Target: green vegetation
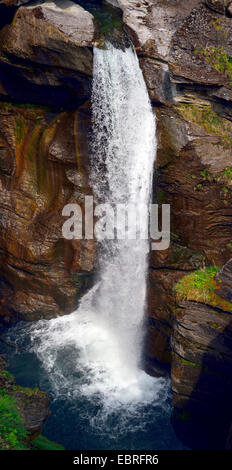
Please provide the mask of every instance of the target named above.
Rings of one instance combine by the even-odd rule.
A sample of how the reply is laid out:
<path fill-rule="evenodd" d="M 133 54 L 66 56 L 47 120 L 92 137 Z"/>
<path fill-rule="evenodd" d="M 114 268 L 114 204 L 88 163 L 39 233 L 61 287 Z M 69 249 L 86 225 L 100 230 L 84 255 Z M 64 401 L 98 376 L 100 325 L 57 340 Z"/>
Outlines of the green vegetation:
<path fill-rule="evenodd" d="M 204 169 L 200 174 L 200 175 L 204 180 L 208 179 L 208 173 L 207 169 Z"/>
<path fill-rule="evenodd" d="M 33 440 L 32 445 L 34 449 L 41 450 L 64 450 L 64 447 L 59 444 L 58 444 L 47 439 L 45 436 L 39 435 L 38 437 Z"/>
<path fill-rule="evenodd" d="M 182 359 L 182 363 L 185 365 L 195 367 L 201 367 L 200 365 L 191 361 L 185 360 L 187 359 Z"/>
<path fill-rule="evenodd" d="M 4 62 L 10 63 L 10 61 L 7 56 L 2 53 L 1 52 L 0 60 Z"/>
<path fill-rule="evenodd" d="M 18 411 L 16 402 L 14 398 L 8 394 L 6 390 L 2 389 L 0 392 L 0 450 L 6 450 L 10 449 L 15 450 L 21 450 L 27 448 L 25 442 L 27 434 L 20 417 Z"/>
<path fill-rule="evenodd" d="M 219 182 L 222 180 L 226 181 L 226 182 L 229 186 L 232 182 L 232 167 L 226 167 L 224 170 L 214 175 L 210 174 L 208 170 L 206 169 L 203 170 L 200 174 L 200 175 L 204 181 L 213 182 Z"/>
<path fill-rule="evenodd" d="M 13 373 L 12 375 L 9 371 L 5 370 L 2 370 L 0 375 L 4 376 L 5 377 L 10 380 L 14 379 Z"/>
<path fill-rule="evenodd" d="M 14 391 L 20 392 L 29 396 L 39 393 L 41 394 L 38 388 L 32 389 L 26 387 L 22 387 L 18 385 L 10 386 L 10 389 L 6 388 L 0 389 L 0 450 L 64 450 L 64 447 L 54 442 L 50 441 L 44 436 L 40 435 L 32 441 L 28 440 L 28 435 L 20 416 L 20 409 L 18 401 L 13 395 Z M 1 375 L 10 380 L 15 377 L 11 373 L 4 369 L 0 374 Z"/>
<path fill-rule="evenodd" d="M 184 299 L 187 300 L 200 302 L 205 303 L 214 307 L 220 308 L 226 311 L 232 311 L 232 303 L 228 302 L 217 295 L 217 291 L 220 287 L 220 283 L 215 279 L 215 275 L 216 275 L 220 268 L 215 266 L 212 266 L 207 268 L 196 271 L 184 277 L 178 281 L 174 288 L 178 300 Z"/>
<path fill-rule="evenodd" d="M 204 56 L 209 64 L 213 67 L 219 72 L 223 73 L 229 80 L 230 82 L 231 87 L 232 85 L 232 56 L 228 56 L 228 54 L 224 51 L 223 47 L 206 47 L 208 48 L 203 48 L 194 51 L 195 56 L 196 55 L 200 55 Z M 220 28 L 219 24 L 216 28 Z"/>
<path fill-rule="evenodd" d="M 37 387 L 33 389 L 28 387 L 23 387 L 19 385 L 14 385 L 12 388 L 13 391 L 17 391 L 23 393 L 25 396 L 25 394 L 29 396 L 35 395 L 39 393 L 41 393 L 39 389 Z"/>
<path fill-rule="evenodd" d="M 29 110 L 33 109 L 34 110 L 51 110 L 51 107 L 43 105 L 39 105 L 31 103 L 15 103 L 8 101 L 1 101 L 0 106 L 5 109 L 9 110 L 13 108 L 16 108 Z"/>
<path fill-rule="evenodd" d="M 232 176 L 232 167 L 226 167 L 225 169 L 218 173 L 213 175 L 206 169 L 204 169 L 200 174 L 201 179 L 202 177 L 202 183 L 200 183 L 195 187 L 198 189 L 202 188 L 204 186 L 204 182 L 209 183 L 220 183 L 224 185 L 221 189 L 226 197 L 228 195 L 226 194 L 231 194 Z"/>
<path fill-rule="evenodd" d="M 191 103 L 182 103 L 175 106 L 175 107 L 181 114 L 185 119 L 195 124 L 202 126 L 207 133 L 212 133 L 222 138 L 222 145 L 226 148 L 230 148 L 232 144 L 232 127 L 230 122 L 223 118 L 213 111 L 211 105 L 207 105 L 200 107 L 195 105 Z"/>
<path fill-rule="evenodd" d="M 172 232 L 171 231 L 170 236 L 172 242 L 176 242 L 180 241 L 180 239 L 179 235 L 176 234 Z"/>
<path fill-rule="evenodd" d="M 231 184 L 232 182 L 232 167 L 226 167 L 228 168 L 224 169 L 223 174 L 227 180 L 228 184 Z"/>
<path fill-rule="evenodd" d="M 184 422 L 190 419 L 190 413 L 184 410 L 184 411 L 181 412 L 180 416 L 180 420 Z"/>
<path fill-rule="evenodd" d="M 15 126 L 16 126 L 16 141 L 18 144 L 22 141 L 24 129 L 24 125 L 22 121 L 22 119 L 17 119 Z"/>
<path fill-rule="evenodd" d="M 157 201 L 160 202 L 165 202 L 166 198 L 166 197 L 165 193 L 161 190 L 159 190 L 158 189 L 157 194 L 156 198 L 157 196 Z"/>
<path fill-rule="evenodd" d="M 175 243 L 175 239 L 173 244 L 172 242 L 171 250 L 172 254 L 171 260 L 167 263 L 171 262 L 176 263 L 181 263 L 181 265 L 186 262 L 191 265 L 193 269 L 199 269 L 205 265 L 205 258 L 203 254 L 195 251 L 191 250 L 188 248 L 179 244 L 180 243 Z"/>
<path fill-rule="evenodd" d="M 216 18 L 218 19 L 213 19 L 211 22 L 211 23 L 217 31 L 219 31 L 223 30 L 223 28 L 221 22 L 221 18 Z"/>

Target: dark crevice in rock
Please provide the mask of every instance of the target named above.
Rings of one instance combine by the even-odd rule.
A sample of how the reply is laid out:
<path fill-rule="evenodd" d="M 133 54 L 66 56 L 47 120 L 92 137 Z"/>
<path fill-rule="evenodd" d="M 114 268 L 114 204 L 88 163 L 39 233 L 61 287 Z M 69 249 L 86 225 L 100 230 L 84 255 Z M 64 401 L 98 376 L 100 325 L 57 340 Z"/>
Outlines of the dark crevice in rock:
<path fill-rule="evenodd" d="M 183 272 L 185 273 L 194 271 L 194 268 L 190 269 L 184 269 L 176 267 L 166 266 L 160 266 L 154 267 L 156 266 L 150 266 L 149 269 L 156 271 L 166 271 L 164 270 L 171 271 Z"/>
<path fill-rule="evenodd" d="M 0 4 L 0 29 L 4 27 L 6 24 L 10 24 L 12 21 L 15 13 L 17 9 L 17 7 L 13 6 L 7 6 L 3 4 Z"/>

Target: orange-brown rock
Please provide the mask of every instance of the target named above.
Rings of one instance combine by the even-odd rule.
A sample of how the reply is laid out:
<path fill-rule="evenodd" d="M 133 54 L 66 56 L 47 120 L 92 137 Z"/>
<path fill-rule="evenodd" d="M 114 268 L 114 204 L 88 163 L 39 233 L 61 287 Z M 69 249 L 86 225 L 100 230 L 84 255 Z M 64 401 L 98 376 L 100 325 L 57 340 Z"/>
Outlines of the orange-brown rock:
<path fill-rule="evenodd" d="M 10 323 L 19 319 L 33 320 L 43 317 L 49 318 L 71 312 L 77 304 L 78 298 L 88 284 L 94 265 L 94 245 L 91 241 L 79 240 L 68 241 L 62 238 L 62 225 L 65 220 L 62 216 L 63 207 L 68 203 L 79 203 L 82 207 L 84 194 L 91 194 L 88 181 L 89 176 L 87 135 L 89 123 L 89 103 L 75 111 L 56 113 L 44 108 L 14 106 L 7 104 L 0 104 L 0 178 L 1 192 L 0 243 L 1 247 L 0 264 L 0 323 Z"/>
<path fill-rule="evenodd" d="M 23 4 L 27 3 L 31 0 L 0 0 L 0 5 L 3 5 L 8 7 L 15 6 L 19 6 Z"/>

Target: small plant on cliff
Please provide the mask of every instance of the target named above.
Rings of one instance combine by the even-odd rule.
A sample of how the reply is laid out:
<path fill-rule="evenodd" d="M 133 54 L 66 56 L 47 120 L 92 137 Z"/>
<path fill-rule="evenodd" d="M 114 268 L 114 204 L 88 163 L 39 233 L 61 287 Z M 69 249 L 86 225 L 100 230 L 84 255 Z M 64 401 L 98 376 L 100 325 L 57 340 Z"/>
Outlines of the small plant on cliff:
<path fill-rule="evenodd" d="M 224 171 L 224 173 L 223 171 L 225 177 L 227 180 L 228 184 L 231 184 L 232 180 L 232 167 L 227 167 Z"/>
<path fill-rule="evenodd" d="M 230 56 L 226 53 L 222 47 L 208 47 L 206 48 L 202 48 L 199 50 L 195 50 L 194 53 L 196 55 L 200 55 L 204 56 L 209 64 L 213 67 L 219 72 L 223 73 L 230 81 L 230 85 L 232 86 L 232 56 Z"/>
<path fill-rule="evenodd" d="M 195 301 L 203 303 L 216 307 L 221 308 L 226 311 L 232 311 L 232 303 L 228 302 L 217 295 L 217 291 L 220 287 L 219 281 L 215 280 L 215 276 L 220 269 L 216 266 L 212 266 L 207 268 L 196 271 L 184 277 L 178 281 L 174 288 L 178 300 L 184 299 L 186 300 Z"/>
<path fill-rule="evenodd" d="M 24 128 L 23 123 L 21 119 L 18 119 L 15 124 L 16 138 L 16 142 L 19 144 L 21 141 L 23 137 Z"/>
<path fill-rule="evenodd" d="M 53 442 L 47 439 L 45 436 L 40 435 L 32 441 L 32 447 L 33 449 L 42 450 L 64 450 L 64 447 L 61 445 L 55 442 Z"/>
<path fill-rule="evenodd" d="M 199 107 L 193 104 L 188 103 L 182 103 L 175 106 L 175 107 L 181 114 L 185 119 L 193 123 L 203 127 L 207 133 L 212 133 L 220 137 L 222 141 L 222 145 L 226 148 L 230 148 L 232 144 L 232 127 L 230 122 L 213 111 L 211 105 L 207 105 Z"/>
<path fill-rule="evenodd" d="M 15 450 L 19 450 L 26 449 L 25 440 L 27 434 L 20 417 L 17 409 L 17 405 L 15 399 L 6 392 L 3 388 L 0 392 L 0 449 L 5 450 L 11 449 Z"/>
<path fill-rule="evenodd" d="M 221 22 L 221 18 L 219 18 L 212 20 L 211 23 L 217 31 L 221 31 L 223 28 Z"/>
<path fill-rule="evenodd" d="M 14 379 L 13 373 L 12 375 L 8 370 L 3 370 L 2 372 L 1 370 L 1 375 L 5 377 L 10 380 Z"/>

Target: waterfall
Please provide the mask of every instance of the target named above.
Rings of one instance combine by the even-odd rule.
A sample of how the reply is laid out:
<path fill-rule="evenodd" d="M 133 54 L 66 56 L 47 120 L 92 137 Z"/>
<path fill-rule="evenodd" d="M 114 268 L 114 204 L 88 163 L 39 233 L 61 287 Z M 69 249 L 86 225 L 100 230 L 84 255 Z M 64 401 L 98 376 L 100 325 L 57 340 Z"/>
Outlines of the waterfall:
<path fill-rule="evenodd" d="M 92 98 L 93 129 L 92 142 L 92 185 L 94 190 L 95 200 L 108 202 L 112 206 L 124 204 L 125 208 L 136 207 L 138 220 L 142 228 L 148 228 L 148 208 L 150 200 L 154 160 L 156 152 L 155 121 L 144 80 L 137 57 L 131 46 L 122 50 L 114 47 L 108 42 L 105 49 L 94 48 L 94 74 Z M 112 334 L 116 338 L 118 345 L 117 357 L 121 356 L 125 377 L 135 373 L 139 366 L 141 351 L 144 312 L 146 297 L 147 254 L 149 247 L 149 240 L 102 240 L 101 245 L 101 254 L 99 264 L 100 278 L 96 294 L 96 307 L 97 318 Z M 120 227 L 125 226 L 125 211 L 119 211 L 117 221 Z"/>
<path fill-rule="evenodd" d="M 123 420 L 126 412 L 137 413 L 140 405 L 159 403 L 164 392 L 164 380 L 150 377 L 140 367 L 143 336 L 143 322 L 146 304 L 147 257 L 149 248 L 148 239 L 134 240 L 99 240 L 99 268 L 95 285 L 81 300 L 78 310 L 69 315 L 48 321 L 42 320 L 30 326 L 32 349 L 41 360 L 56 397 L 62 396 L 72 399 L 83 397 L 101 405 L 101 416 L 107 416 L 115 409 L 123 409 Z M 155 121 L 146 87 L 136 54 L 131 46 L 120 49 L 108 43 L 104 49 L 94 48 L 94 74 L 92 98 L 92 113 L 93 117 L 91 175 L 96 202 L 109 202 L 113 207 L 117 204 L 136 205 L 142 228 L 147 227 L 147 208 L 150 201 L 153 168 L 156 151 Z"/>

